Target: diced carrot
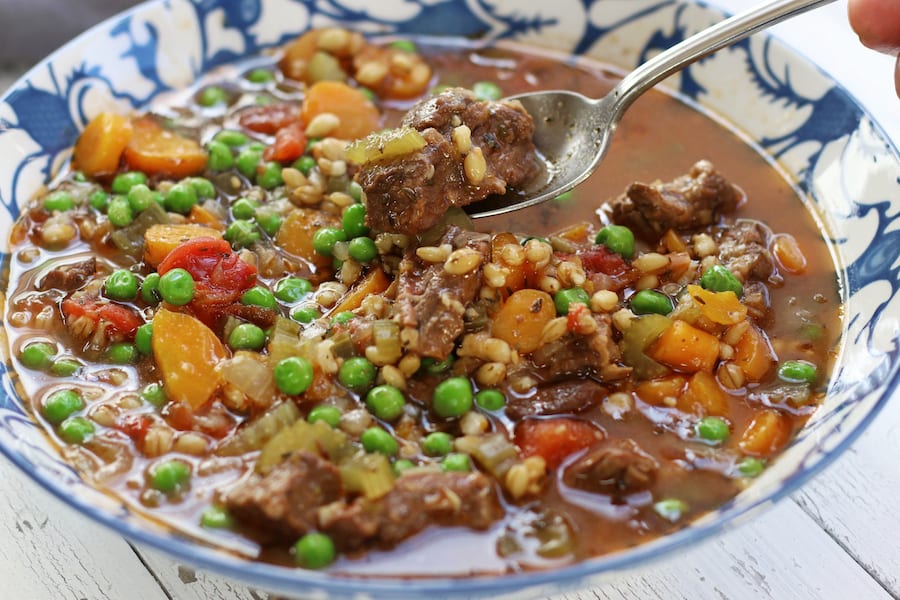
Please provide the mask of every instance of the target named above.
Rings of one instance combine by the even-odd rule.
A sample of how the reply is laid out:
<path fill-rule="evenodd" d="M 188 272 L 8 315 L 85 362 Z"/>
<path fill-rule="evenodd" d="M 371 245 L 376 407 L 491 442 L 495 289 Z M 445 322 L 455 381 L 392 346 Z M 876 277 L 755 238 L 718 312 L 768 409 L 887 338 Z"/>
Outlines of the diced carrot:
<path fill-rule="evenodd" d="M 91 177 L 109 175 L 115 173 L 119 166 L 122 154 L 132 138 L 133 130 L 132 124 L 127 117 L 112 113 L 101 113 L 89 122 L 77 140 L 74 150 L 73 159 L 76 167 Z"/>
<path fill-rule="evenodd" d="M 129 167 L 143 172 L 149 175 L 156 175 L 164 177 L 181 178 L 198 174 L 204 170 L 207 164 L 208 155 L 198 142 L 163 128 L 151 119 L 140 119 L 133 122 L 134 133 L 124 152 L 125 160 Z"/>
<path fill-rule="evenodd" d="M 776 362 L 775 354 L 766 335 L 755 326 L 751 324 L 741 337 L 735 346 L 734 362 L 741 367 L 746 379 L 753 382 L 759 382 L 766 376 Z"/>
<path fill-rule="evenodd" d="M 222 233 L 218 229 L 196 224 L 156 224 L 150 226 L 144 234 L 145 244 L 145 260 L 150 266 L 155 267 L 161 263 L 171 251 L 186 241 L 203 237 L 222 238 Z"/>
<path fill-rule="evenodd" d="M 718 292 L 707 290 L 697 285 L 688 285 L 687 290 L 696 305 L 704 316 L 715 323 L 726 325 L 733 325 L 745 320 L 748 312 L 747 307 L 742 304 L 735 293 L 731 291 Z"/>
<path fill-rule="evenodd" d="M 534 456 L 540 456 L 544 458 L 549 468 L 556 468 L 567 457 L 574 453 L 589 447 L 602 439 L 603 435 L 598 429 L 588 422 L 572 418 L 557 417 L 549 419 L 537 420 L 527 420 L 520 422 L 515 431 L 516 442 L 525 457 Z"/>
<path fill-rule="evenodd" d="M 185 402 L 196 410 L 208 402 L 220 383 L 220 377 L 215 368 L 218 362 L 228 357 L 228 351 L 212 330 L 192 316 L 160 308 L 153 320 L 152 348 L 155 361 L 160 370 L 168 398 L 176 402 Z"/>
<path fill-rule="evenodd" d="M 359 139 L 381 128 L 381 118 L 377 107 L 359 90 L 341 82 L 333 81 L 321 81 L 312 85 L 308 90 L 302 106 L 302 117 L 304 122 L 308 124 L 319 114 L 330 113 L 338 117 L 340 125 L 328 135 L 349 140 Z"/>
<path fill-rule="evenodd" d="M 339 218 L 329 213 L 307 208 L 296 208 L 288 214 L 277 234 L 276 241 L 279 246 L 286 251 L 307 261 L 319 269 L 325 269 L 331 266 L 332 258 L 316 253 L 313 244 L 313 236 L 321 227 L 341 227 L 341 222 Z"/>
<path fill-rule="evenodd" d="M 557 315 L 553 301 L 550 295 L 543 291 L 531 289 L 522 289 L 512 294 L 493 318 L 493 335 L 507 342 L 512 348 L 521 353 L 531 353 L 539 347 L 543 330 L 547 323 Z"/>
<path fill-rule="evenodd" d="M 332 309 L 331 313 L 334 314 L 347 311 L 352 311 L 360 306 L 365 297 L 381 293 L 390 286 L 390 281 L 384 272 L 379 266 L 370 270 L 363 279 L 351 288 Z"/>
<path fill-rule="evenodd" d="M 189 221 L 194 224 L 201 225 L 220 231 L 224 231 L 226 227 L 219 217 L 209 210 L 199 204 L 195 204 L 192 208 L 188 216 Z"/>
<path fill-rule="evenodd" d="M 777 234 L 772 241 L 772 251 L 781 268 L 793 274 L 800 274 L 806 271 L 807 265 L 807 260 L 796 239 L 791 234 Z"/>
<path fill-rule="evenodd" d="M 578 242 L 582 243 L 587 241 L 590 231 L 590 224 L 586 222 L 579 222 L 565 229 L 558 234 L 561 237 L 574 242 Z"/>
<path fill-rule="evenodd" d="M 675 320 L 648 349 L 646 354 L 658 362 L 676 370 L 690 373 L 700 371 L 712 372 L 719 355 L 719 342 L 716 337 L 680 320 Z"/>
<path fill-rule="evenodd" d="M 744 452 L 753 456 L 764 457 L 772 456 L 784 447 L 790 438 L 792 428 L 789 417 L 774 409 L 765 409 L 758 412 L 743 433 L 739 445 Z"/>
<path fill-rule="evenodd" d="M 642 382 L 635 387 L 635 391 L 640 399 L 649 404 L 656 406 L 667 406 L 667 399 L 677 400 L 682 394 L 686 383 L 686 377 L 679 375 L 670 375 L 665 377 Z"/>
<path fill-rule="evenodd" d="M 674 230 L 668 229 L 661 239 L 661 243 L 667 248 L 669 252 L 687 252 L 687 247 L 684 242 Z"/>
<path fill-rule="evenodd" d="M 516 265 L 504 258 L 504 254 L 512 255 L 521 252 L 525 255 L 518 240 L 512 233 L 502 232 L 494 235 L 492 239 L 492 262 L 500 265 L 508 270 L 504 285 L 500 290 L 501 298 L 505 299 L 512 293 L 522 289 L 525 285 L 528 262 L 523 259 Z M 507 251 L 503 251 L 506 246 L 510 247 Z"/>
<path fill-rule="evenodd" d="M 678 408 L 684 412 L 702 415 L 729 416 L 729 396 L 719 385 L 714 376 L 705 371 L 699 371 L 692 376 L 684 392 L 678 399 Z"/>
<path fill-rule="evenodd" d="M 291 162 L 299 158 L 305 151 L 307 144 L 307 139 L 302 124 L 297 121 L 284 127 L 277 131 L 274 143 L 270 146 L 266 147 L 263 153 L 263 159 L 267 161 L 276 161 L 284 163 Z"/>

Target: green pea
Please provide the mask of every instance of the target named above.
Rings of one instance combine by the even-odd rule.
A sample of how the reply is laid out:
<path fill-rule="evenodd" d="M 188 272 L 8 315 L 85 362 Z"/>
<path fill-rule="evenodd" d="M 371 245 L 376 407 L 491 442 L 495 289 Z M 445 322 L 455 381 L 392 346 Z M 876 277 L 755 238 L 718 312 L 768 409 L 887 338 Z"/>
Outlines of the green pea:
<path fill-rule="evenodd" d="M 654 511 L 661 517 L 671 522 L 675 522 L 681 519 L 683 515 L 687 512 L 688 508 L 687 504 L 682 500 L 675 498 L 667 498 L 654 503 L 653 507 Z"/>
<path fill-rule="evenodd" d="M 353 312 L 349 311 L 343 311 L 334 315 L 331 319 L 332 325 L 343 325 L 357 317 Z"/>
<path fill-rule="evenodd" d="M 399 443 L 386 431 L 378 427 L 370 427 L 363 432 L 360 439 L 364 449 L 370 453 L 378 453 L 390 456 L 395 455 L 399 449 Z"/>
<path fill-rule="evenodd" d="M 554 296 L 554 303 L 556 308 L 557 314 L 562 315 L 568 314 L 572 305 L 578 303 L 586 306 L 590 306 L 590 297 L 584 289 L 579 287 L 576 287 L 559 290 Z"/>
<path fill-rule="evenodd" d="M 249 149 L 261 153 L 265 150 L 266 146 L 265 144 L 259 141 L 252 141 L 248 146 Z"/>
<path fill-rule="evenodd" d="M 139 357 L 139 352 L 134 344 L 127 342 L 118 342 L 110 345 L 106 352 L 106 356 L 109 361 L 115 364 L 130 364 L 136 362 Z"/>
<path fill-rule="evenodd" d="M 467 454 L 459 453 L 452 453 L 445 456 L 441 462 L 440 466 L 442 471 L 449 472 L 467 472 L 471 470 L 471 464 L 469 456 Z"/>
<path fill-rule="evenodd" d="M 553 200 L 553 202 L 558 205 L 566 205 L 571 203 L 574 198 L 574 191 L 570 190 L 557 196 Z"/>
<path fill-rule="evenodd" d="M 278 361 L 273 370 L 275 384 L 281 392 L 290 395 L 298 395 L 306 391 L 312 383 L 314 375 L 312 364 L 307 359 L 297 356 L 291 356 Z"/>
<path fill-rule="evenodd" d="M 41 413 L 48 421 L 54 424 L 59 424 L 76 412 L 84 408 L 84 401 L 80 393 L 73 390 L 66 389 L 64 390 L 58 390 L 48 395 L 41 404 Z"/>
<path fill-rule="evenodd" d="M 479 81 L 473 85 L 472 90 L 477 98 L 481 100 L 494 101 L 501 99 L 503 95 L 502 89 L 496 83 L 488 81 Z"/>
<path fill-rule="evenodd" d="M 217 505 L 211 505 L 205 509 L 201 514 L 200 522 L 203 527 L 213 529 L 231 529 L 235 524 L 235 520 L 225 508 Z"/>
<path fill-rule="evenodd" d="M 117 227 L 124 227 L 130 224 L 133 220 L 133 212 L 127 199 L 123 196 L 114 196 L 109 202 L 107 209 L 107 216 L 111 224 Z"/>
<path fill-rule="evenodd" d="M 669 296 L 655 290 L 645 289 L 647 290 L 640 290 L 631 297 L 630 302 L 631 310 L 636 314 L 653 314 L 668 315 L 674 308 L 673 302 Z"/>
<path fill-rule="evenodd" d="M 366 263 L 375 259 L 378 255 L 378 251 L 374 241 L 368 237 L 357 237 L 352 239 L 349 243 L 348 251 L 351 258 L 361 263 Z"/>
<path fill-rule="evenodd" d="M 713 265 L 706 270 L 702 275 L 700 279 L 700 285 L 705 289 L 717 292 L 733 291 L 740 299 L 743 288 L 741 283 L 727 268 L 721 265 Z"/>
<path fill-rule="evenodd" d="M 346 236 L 343 230 L 332 227 L 323 227 L 316 231 L 313 237 L 313 245 L 314 249 L 318 254 L 331 257 L 333 254 L 334 245 L 340 241 L 346 241 Z"/>
<path fill-rule="evenodd" d="M 213 183 L 209 179 L 202 177 L 192 177 L 184 181 L 192 187 L 199 199 L 213 199 L 217 197 L 217 192 Z"/>
<path fill-rule="evenodd" d="M 789 360 L 782 363 L 778 368 L 778 377 L 784 381 L 794 383 L 815 383 L 818 375 L 816 366 L 809 362 L 800 360 Z"/>
<path fill-rule="evenodd" d="M 235 160 L 235 165 L 240 173 L 252 181 L 255 180 L 257 166 L 260 162 L 262 158 L 262 152 L 251 148 L 246 148 L 239 153 Z"/>
<path fill-rule="evenodd" d="M 166 398 L 163 386 L 158 383 L 154 382 L 148 384 L 141 390 L 140 395 L 144 401 L 158 408 L 160 408 L 165 405 L 167 399 Z"/>
<path fill-rule="evenodd" d="M 208 158 L 208 169 L 219 172 L 227 170 L 234 166 L 234 157 L 230 146 L 223 142 L 215 139 L 207 144 Z"/>
<path fill-rule="evenodd" d="M 453 448 L 453 437 L 444 432 L 432 432 L 425 437 L 421 442 L 421 446 L 424 453 L 429 456 L 443 456 L 449 454 Z"/>
<path fill-rule="evenodd" d="M 201 106 L 208 107 L 212 107 L 221 104 L 226 104 L 228 100 L 228 94 L 226 90 L 219 86 L 212 85 L 206 87 L 200 91 L 197 101 Z"/>
<path fill-rule="evenodd" d="M 308 280 L 296 277 L 286 277 L 277 281 L 274 287 L 274 294 L 277 299 L 289 303 L 297 302 L 312 291 L 312 285 Z"/>
<path fill-rule="evenodd" d="M 311 409 L 307 417 L 307 421 L 310 423 L 314 423 L 318 421 L 323 421 L 335 429 L 340 424 L 341 412 L 336 406 L 321 404 Z"/>
<path fill-rule="evenodd" d="M 399 477 L 402 473 L 406 471 L 415 467 L 415 463 L 408 459 L 396 459 L 392 465 L 392 469 L 395 475 Z"/>
<path fill-rule="evenodd" d="M 338 373 L 338 379 L 342 385 L 356 392 L 361 392 L 369 388 L 374 381 L 377 373 L 376 367 L 367 359 L 363 357 L 352 357 L 344 361 L 341 366 Z"/>
<path fill-rule="evenodd" d="M 432 407 L 437 416 L 448 418 L 460 417 L 471 409 L 473 404 L 473 393 L 470 381 L 465 377 L 457 376 L 448 378 L 437 385 L 434 391 L 432 401 Z"/>
<path fill-rule="evenodd" d="M 57 353 L 56 346 L 46 342 L 32 342 L 25 346 L 20 353 L 19 359 L 26 368 L 37 370 L 43 370 L 50 366 L 53 358 Z"/>
<path fill-rule="evenodd" d="M 485 389 L 479 391 L 475 396 L 475 403 L 481 408 L 488 411 L 497 411 L 503 408 L 506 403 L 506 399 L 503 393 L 498 390 L 490 389 Z"/>
<path fill-rule="evenodd" d="M 391 42 L 389 45 L 390 48 L 398 50 L 409 53 L 417 53 L 417 46 L 413 41 L 405 39 L 399 39 Z"/>
<path fill-rule="evenodd" d="M 87 176 L 81 171 L 75 171 L 72 175 L 72 179 L 77 182 L 82 183 L 86 183 L 88 180 Z"/>
<path fill-rule="evenodd" d="M 106 212 L 109 202 L 109 194 L 101 188 L 100 190 L 96 190 L 89 195 L 88 200 L 89 205 L 94 209 L 100 212 Z"/>
<path fill-rule="evenodd" d="M 405 402 L 403 394 L 398 388 L 390 385 L 380 385 L 371 389 L 366 396 L 366 404 L 371 413 L 378 418 L 389 422 L 393 421 L 400 417 L 403 413 Z"/>
<path fill-rule="evenodd" d="M 230 243 L 235 247 L 241 248 L 250 246 L 261 239 L 261 235 L 253 222 L 248 220 L 237 219 L 228 225 L 223 235 L 224 239 Z"/>
<path fill-rule="evenodd" d="M 268 289 L 262 286 L 254 286 L 243 293 L 241 297 L 241 303 L 245 305 L 259 306 L 264 308 L 277 309 L 278 305 L 274 294 Z"/>
<path fill-rule="evenodd" d="M 146 184 L 138 184 L 133 186 L 125 195 L 133 214 L 139 213 L 147 209 L 154 201 L 154 193 Z"/>
<path fill-rule="evenodd" d="M 141 297 L 148 305 L 156 305 L 160 299 L 159 285 L 160 279 L 160 275 L 154 272 L 147 275 L 144 279 L 141 285 Z"/>
<path fill-rule="evenodd" d="M 198 200 L 196 190 L 188 183 L 183 181 L 172 186 L 166 193 L 164 199 L 166 210 L 182 214 L 188 214 L 193 206 L 196 205 Z"/>
<path fill-rule="evenodd" d="M 131 301 L 137 296 L 138 290 L 138 283 L 137 278 L 132 272 L 127 269 L 119 269 L 108 275 L 104 282 L 104 292 L 107 297 L 114 300 L 123 301 Z"/>
<path fill-rule="evenodd" d="M 255 216 L 259 203 L 255 200 L 245 197 L 241 197 L 232 204 L 231 207 L 232 216 L 236 219 L 247 220 L 251 219 Z"/>
<path fill-rule="evenodd" d="M 284 219 L 280 214 L 273 212 L 262 212 L 256 215 L 256 221 L 259 226 L 265 233 L 271 237 L 275 236 L 281 228 Z"/>
<path fill-rule="evenodd" d="M 66 357 L 61 357 L 60 359 L 54 360 L 50 366 L 50 373 L 59 377 L 68 377 L 76 374 L 82 369 L 83 365 L 77 359 Z"/>
<path fill-rule="evenodd" d="M 259 350 L 264 347 L 266 340 L 266 334 L 261 328 L 254 324 L 250 323 L 242 323 L 233 328 L 228 337 L 228 346 L 234 350 L 246 349 L 247 350 Z"/>
<path fill-rule="evenodd" d="M 716 443 L 722 442 L 728 438 L 730 434 L 730 430 L 729 426 L 725 420 L 719 417 L 711 416 L 702 418 L 697 424 L 696 429 L 697 435 L 704 440 Z"/>
<path fill-rule="evenodd" d="M 111 189 L 114 194 L 127 194 L 130 189 L 135 185 L 147 183 L 147 177 L 144 173 L 136 171 L 128 171 L 116 175 L 111 184 Z"/>
<path fill-rule="evenodd" d="M 230 147 L 235 147 L 242 146 L 248 142 L 248 137 L 242 132 L 235 130 L 221 130 L 214 136 L 213 141 L 218 142 Z"/>
<path fill-rule="evenodd" d="M 765 462 L 759 458 L 753 457 L 746 457 L 737 463 L 737 468 L 742 475 L 746 477 L 756 477 L 761 474 L 765 467 Z"/>
<path fill-rule="evenodd" d="M 95 432 L 95 428 L 92 422 L 83 417 L 74 416 L 68 418 L 59 425 L 59 434 L 62 439 L 69 443 L 76 444 L 83 444 L 89 440 Z"/>
<path fill-rule="evenodd" d="M 347 190 L 348 194 L 352 197 L 355 202 L 360 203 L 362 199 L 363 191 L 362 187 L 359 183 L 355 181 L 351 181 L 349 185 Z"/>
<path fill-rule="evenodd" d="M 171 459 L 165 461 L 156 463 L 148 469 L 149 484 L 152 488 L 169 495 L 177 493 L 186 488 L 189 484 L 191 476 L 191 467 L 184 462 L 176 459 Z"/>
<path fill-rule="evenodd" d="M 294 546 L 294 557 L 297 565 L 303 568 L 310 569 L 319 569 L 329 565 L 333 562 L 336 556 L 336 549 L 333 541 L 326 535 L 322 533 L 308 533 L 299 539 Z"/>
<path fill-rule="evenodd" d="M 187 304 L 193 300 L 195 291 L 195 283 L 190 273 L 186 270 L 182 268 L 176 268 L 166 272 L 166 273 L 160 277 L 158 288 L 161 298 L 168 303 L 177 306 L 182 306 Z"/>
<path fill-rule="evenodd" d="M 298 307 L 291 312 L 291 319 L 304 324 L 308 324 L 320 317 L 318 309 L 312 306 L 305 306 L 303 307 Z"/>
<path fill-rule="evenodd" d="M 250 70 L 246 75 L 246 79 L 252 83 L 261 84 L 269 83 L 275 80 L 275 75 L 272 70 L 261 68 Z"/>
<path fill-rule="evenodd" d="M 627 227 L 619 225 L 607 225 L 596 234 L 595 241 L 598 245 L 603 245 L 611 251 L 619 254 L 624 258 L 629 259 L 633 257 L 635 249 L 635 237 L 631 230 Z"/>
<path fill-rule="evenodd" d="M 274 161 L 265 163 L 262 170 L 257 173 L 257 183 L 266 190 L 271 190 L 279 186 L 283 185 L 283 179 L 281 173 L 283 167 L 277 162 Z"/>
<path fill-rule="evenodd" d="M 292 165 L 292 167 L 302 172 L 306 176 L 308 176 L 317 163 L 313 157 L 308 155 L 303 155 L 295 161 Z"/>
<path fill-rule="evenodd" d="M 140 353 L 147 355 L 152 354 L 152 338 L 153 324 L 152 321 L 138 327 L 135 333 L 134 343 Z"/>
<path fill-rule="evenodd" d="M 74 197 L 68 192 L 63 190 L 59 190 L 50 193 L 44 198 L 43 205 L 44 209 L 49 212 L 64 212 L 73 209 L 75 205 Z"/>
<path fill-rule="evenodd" d="M 352 204 L 344 210 L 342 217 L 342 227 L 347 238 L 351 239 L 367 235 L 369 231 L 369 227 L 365 225 L 366 211 L 366 207 L 362 204 Z"/>
<path fill-rule="evenodd" d="M 453 365 L 455 358 L 453 354 L 449 354 L 448 357 L 441 361 L 437 361 L 431 357 L 426 357 L 421 360 L 420 370 L 422 370 L 428 374 L 433 375 L 438 375 L 447 372 Z"/>

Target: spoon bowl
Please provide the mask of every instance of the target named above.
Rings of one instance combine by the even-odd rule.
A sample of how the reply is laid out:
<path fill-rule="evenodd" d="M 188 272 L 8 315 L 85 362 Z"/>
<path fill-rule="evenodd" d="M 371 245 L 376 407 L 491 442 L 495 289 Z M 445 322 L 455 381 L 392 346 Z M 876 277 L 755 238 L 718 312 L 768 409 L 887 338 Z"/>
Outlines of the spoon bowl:
<path fill-rule="evenodd" d="M 541 171 L 525 186 L 468 206 L 465 210 L 473 218 L 492 217 L 536 205 L 557 197 L 581 183 L 596 170 L 607 151 L 618 123 L 629 106 L 644 92 L 665 78 L 706 56 L 782 21 L 835 1 L 831 0 L 770 0 L 703 30 L 652 58 L 630 73 L 603 98 L 592 99 L 575 92 L 563 90 L 542 91 L 511 96 L 508 100 L 517 100 L 532 117 L 535 125 L 533 141 L 543 162 Z"/>

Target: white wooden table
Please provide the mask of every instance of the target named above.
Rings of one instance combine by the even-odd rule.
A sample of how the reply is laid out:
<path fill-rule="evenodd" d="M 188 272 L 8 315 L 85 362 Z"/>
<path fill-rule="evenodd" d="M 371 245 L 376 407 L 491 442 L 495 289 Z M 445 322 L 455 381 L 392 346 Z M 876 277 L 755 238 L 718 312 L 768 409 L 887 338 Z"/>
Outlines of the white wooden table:
<path fill-rule="evenodd" d="M 860 600 L 900 598 L 900 400 L 895 397 L 861 438 L 827 470 L 794 495 L 755 520 L 674 556 L 623 574 L 604 587 L 571 592 L 557 600 L 680 598 L 693 600 L 784 599 L 847 599 Z M 212 574 L 194 571 L 154 551 L 134 547 L 114 533 L 94 524 L 50 495 L 5 461 L 0 459 L 0 599 L 42 600 L 71 599 L 104 600 L 261 600 L 268 595 Z M 900 144 L 900 103 L 893 91 L 892 60 L 861 48 L 847 25 L 843 1 L 776 28 L 775 34 L 834 74 L 874 114 L 896 144 Z M 711 2 L 734 12 L 750 5 L 751 0 L 720 0 Z M 8 70 L 0 80 L 0 90 L 14 81 Z"/>

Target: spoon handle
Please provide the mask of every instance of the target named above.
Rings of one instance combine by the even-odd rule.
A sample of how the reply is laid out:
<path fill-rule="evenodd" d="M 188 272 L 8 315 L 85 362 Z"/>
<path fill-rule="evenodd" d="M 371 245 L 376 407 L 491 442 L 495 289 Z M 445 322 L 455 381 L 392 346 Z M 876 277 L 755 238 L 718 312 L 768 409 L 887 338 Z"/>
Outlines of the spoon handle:
<path fill-rule="evenodd" d="M 770 0 L 720 22 L 690 37 L 647 61 L 627 75 L 612 91 L 610 95 L 614 97 L 617 105 L 617 111 L 620 115 L 635 99 L 652 86 L 684 67 L 718 50 L 779 22 L 836 0 Z"/>

